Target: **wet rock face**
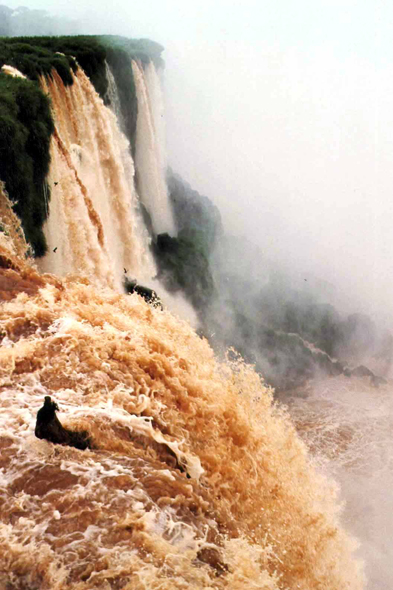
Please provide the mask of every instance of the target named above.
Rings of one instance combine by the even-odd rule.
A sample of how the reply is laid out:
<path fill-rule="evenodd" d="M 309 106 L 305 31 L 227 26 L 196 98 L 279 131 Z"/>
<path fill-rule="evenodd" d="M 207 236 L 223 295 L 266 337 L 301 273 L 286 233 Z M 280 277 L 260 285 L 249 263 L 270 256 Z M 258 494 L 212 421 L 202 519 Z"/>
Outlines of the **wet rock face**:
<path fill-rule="evenodd" d="M 86 431 L 78 432 L 71 431 L 63 427 L 55 413 L 59 410 L 57 403 L 52 400 L 50 396 L 45 396 L 44 405 L 37 413 L 35 432 L 36 437 L 47 440 L 52 443 L 70 446 L 83 450 L 87 448 L 91 448 L 91 442 Z"/>

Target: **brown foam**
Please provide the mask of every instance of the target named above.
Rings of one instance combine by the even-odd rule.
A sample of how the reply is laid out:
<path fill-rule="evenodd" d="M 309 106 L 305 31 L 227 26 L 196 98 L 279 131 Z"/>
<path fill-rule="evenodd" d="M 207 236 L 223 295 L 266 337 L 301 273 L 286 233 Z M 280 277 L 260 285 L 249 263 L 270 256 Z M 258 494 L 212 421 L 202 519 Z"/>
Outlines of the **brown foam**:
<path fill-rule="evenodd" d="M 2 484 L 2 540 L 0 544 L 2 570 L 31 583 L 46 579 L 60 588 L 105 588 L 106 580 L 116 588 L 139 588 L 138 572 L 144 571 L 146 587 L 179 588 L 185 587 L 248 588 L 254 583 L 261 588 L 361 588 L 361 577 L 351 555 L 351 543 L 339 525 L 332 489 L 309 466 L 306 451 L 284 411 L 272 405 L 271 394 L 254 372 L 240 361 L 218 365 L 207 343 L 168 312 L 154 310 L 138 297 L 96 291 L 87 281 L 74 278 L 59 284 L 47 284 L 33 295 L 23 294 L 1 307 L 0 318 L 11 345 L 0 350 L 4 425 L 0 438 L 7 454 L 5 462 L 6 484 Z M 90 451 L 80 451 L 33 439 L 35 416 L 45 394 L 53 395 L 59 405 L 61 422 L 69 429 L 88 430 L 95 448 Z M 47 566 L 30 561 L 45 548 L 49 551 Z"/>

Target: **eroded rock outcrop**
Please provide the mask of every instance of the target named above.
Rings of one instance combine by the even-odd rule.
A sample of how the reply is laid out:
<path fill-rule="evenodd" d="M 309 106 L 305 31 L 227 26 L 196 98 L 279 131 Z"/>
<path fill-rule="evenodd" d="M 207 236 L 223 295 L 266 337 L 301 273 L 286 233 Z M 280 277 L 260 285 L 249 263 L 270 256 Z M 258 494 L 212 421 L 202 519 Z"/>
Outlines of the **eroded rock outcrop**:
<path fill-rule="evenodd" d="M 35 430 L 36 437 L 47 440 L 53 443 L 74 447 L 81 450 L 85 450 L 87 448 L 91 448 L 91 442 L 86 431 L 77 432 L 71 431 L 63 427 L 56 415 L 56 413 L 59 409 L 56 402 L 52 401 L 51 396 L 45 396 L 44 406 L 37 412 L 37 418 Z"/>

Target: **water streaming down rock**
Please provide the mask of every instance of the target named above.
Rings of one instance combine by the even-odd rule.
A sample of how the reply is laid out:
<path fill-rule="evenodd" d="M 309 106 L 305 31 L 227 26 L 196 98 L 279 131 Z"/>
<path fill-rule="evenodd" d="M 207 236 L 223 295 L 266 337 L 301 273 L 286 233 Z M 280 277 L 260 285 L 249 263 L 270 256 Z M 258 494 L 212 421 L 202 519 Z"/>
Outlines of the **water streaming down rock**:
<path fill-rule="evenodd" d="M 125 128 L 119 95 L 114 76 L 110 67 L 106 61 L 105 63 L 106 75 L 108 83 L 108 86 L 106 94 L 106 99 L 108 100 L 110 108 L 115 115 L 121 130 L 124 133 Z"/>
<path fill-rule="evenodd" d="M 5 189 L 4 185 L 0 180 L 0 239 L 4 241 L 8 235 L 9 239 L 7 243 L 13 254 L 18 256 L 23 259 L 31 256 L 32 252 L 30 246 L 27 244 L 21 222 L 18 216 L 14 212 L 12 203 Z"/>
<path fill-rule="evenodd" d="M 137 185 L 141 198 L 151 217 L 154 232 L 158 234 L 166 232 L 174 236 L 174 221 L 169 203 L 165 175 L 165 151 L 163 145 L 163 123 L 159 123 L 162 117 L 162 98 L 156 73 L 152 62 L 147 67 L 147 74 L 139 63 L 133 60 L 132 64 L 138 103 L 138 111 L 136 137 L 136 151 L 135 160 L 138 181 Z"/>
<path fill-rule="evenodd" d="M 18 258 L 9 236 L 4 235 L 0 243 L 0 284 L 14 283 L 15 267 L 31 288 L 12 292 L 13 298 L 0 307 L 1 344 L 0 351 L 0 587 L 51 590 L 132 589 L 167 590 L 208 588 L 238 590 L 253 588 L 268 590 L 300 589 L 359 590 L 363 587 L 359 566 L 351 556 L 353 545 L 338 523 L 334 488 L 310 467 L 305 449 L 284 411 L 272 404 L 271 394 L 255 372 L 237 359 L 219 365 L 206 341 L 199 338 L 187 324 L 167 312 L 153 309 L 140 298 L 97 289 L 85 278 L 57 279 L 51 275 L 39 275 L 29 261 Z M 88 430 L 94 449 L 81 451 L 34 438 L 35 416 L 48 394 L 60 405 L 59 419 L 67 429 Z"/>
<path fill-rule="evenodd" d="M 165 171 L 167 167 L 166 134 L 164 107 L 164 101 L 161 82 L 158 72 L 153 63 L 154 62 L 149 62 L 144 69 L 144 74 L 146 86 L 150 100 L 152 117 L 155 131 L 157 148 L 161 164 L 161 168 Z"/>
<path fill-rule="evenodd" d="M 82 273 L 90 277 L 99 285 L 115 287 L 116 283 L 108 252 L 104 243 L 104 232 L 102 223 L 93 205 L 86 188 L 82 182 L 74 165 L 70 153 L 56 130 L 51 147 L 51 167 L 48 180 L 52 190 L 52 194 L 49 217 L 45 227 L 45 232 L 49 249 L 47 254 L 39 263 L 41 270 L 52 272 L 60 276 L 77 272 Z"/>
<path fill-rule="evenodd" d="M 106 108 L 83 71 L 78 69 L 72 86 L 66 87 L 55 71 L 51 79 L 42 80 L 43 87 L 51 96 L 56 125 L 56 131 L 51 150 L 52 164 L 50 172 L 50 182 L 52 193 L 49 218 L 45 228 L 50 251 L 40 265 L 43 270 L 64 274 L 68 272 L 84 272 L 94 281 L 121 289 L 124 267 L 143 281 L 156 274 L 149 250 L 149 239 L 138 212 L 138 199 L 134 187 L 134 169 L 127 139 L 120 131 L 114 114 Z"/>

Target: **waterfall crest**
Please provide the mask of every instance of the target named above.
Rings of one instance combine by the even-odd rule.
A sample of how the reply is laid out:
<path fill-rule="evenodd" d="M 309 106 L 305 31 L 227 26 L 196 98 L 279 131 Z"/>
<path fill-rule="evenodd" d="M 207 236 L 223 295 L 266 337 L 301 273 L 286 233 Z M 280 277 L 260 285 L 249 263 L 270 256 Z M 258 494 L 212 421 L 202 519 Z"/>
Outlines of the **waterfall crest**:
<path fill-rule="evenodd" d="M 43 270 L 63 274 L 71 272 L 84 272 L 95 282 L 120 289 L 125 269 L 143 281 L 155 275 L 154 263 L 149 251 L 149 239 L 138 209 L 138 199 L 134 186 L 134 165 L 130 154 L 128 141 L 119 129 L 115 115 L 105 106 L 82 70 L 78 68 L 72 86 L 65 86 L 55 71 L 50 79 L 42 80 L 42 86 L 51 96 L 56 127 L 51 149 L 52 164 L 49 179 L 52 193 L 49 216 L 45 229 L 49 248 L 49 252 L 40 265 Z"/>

